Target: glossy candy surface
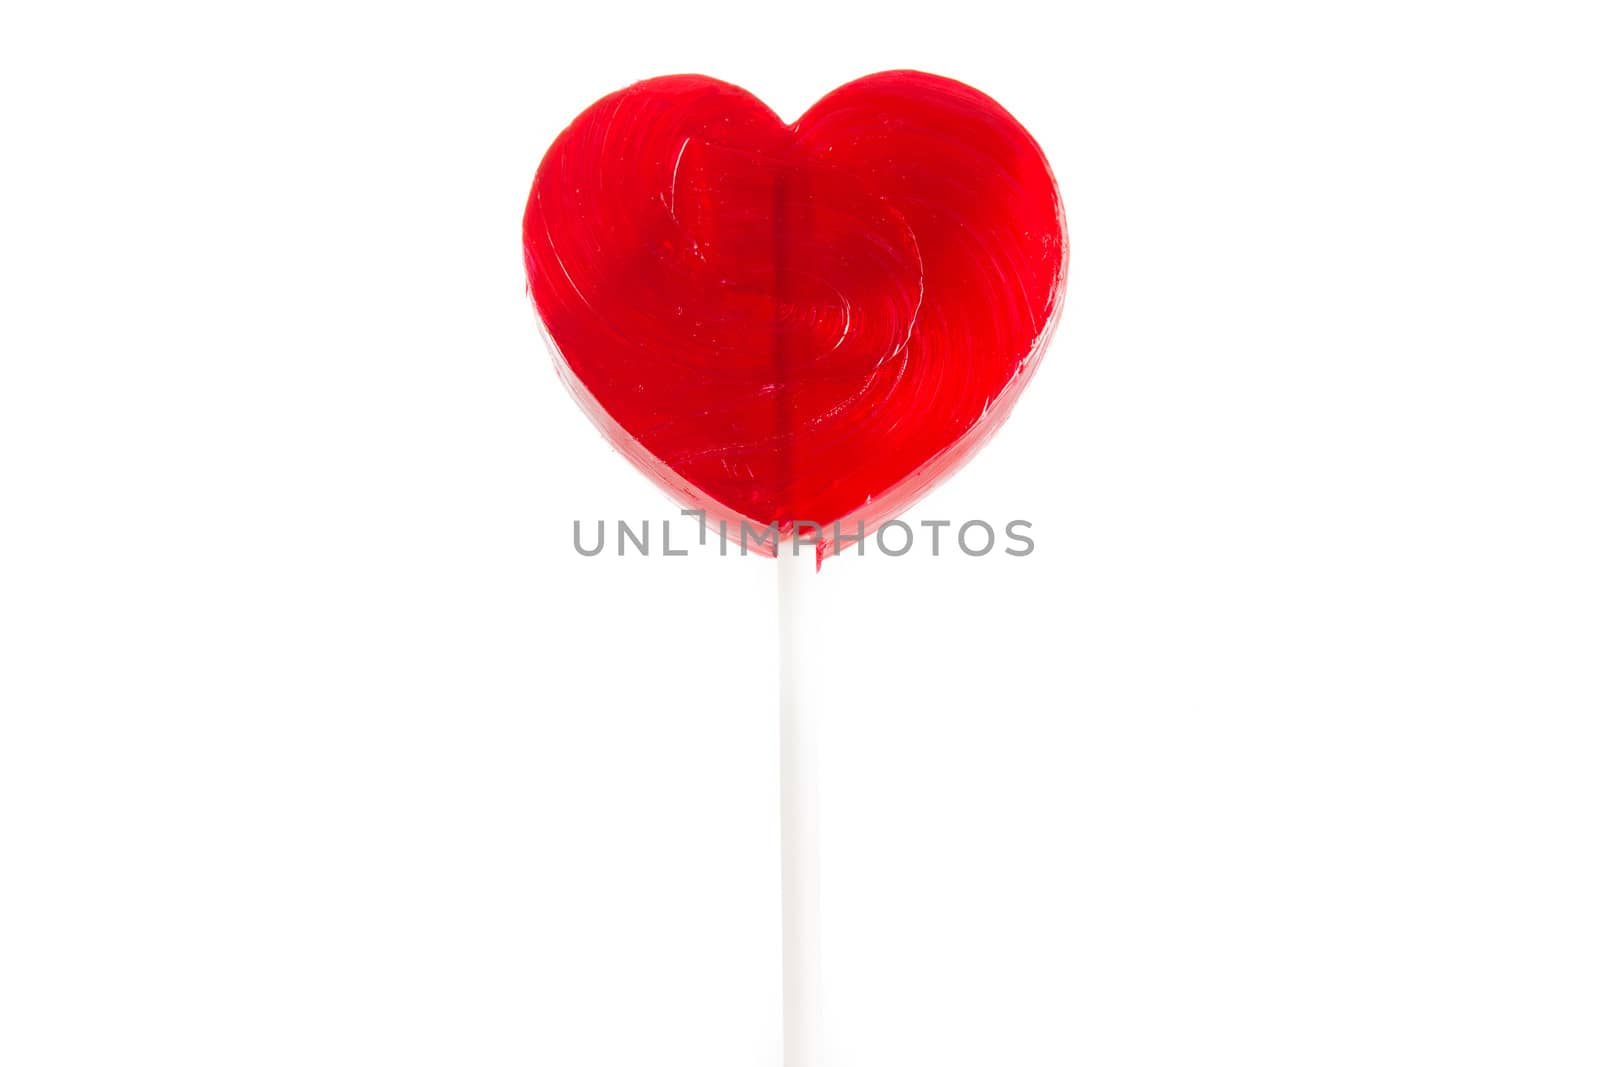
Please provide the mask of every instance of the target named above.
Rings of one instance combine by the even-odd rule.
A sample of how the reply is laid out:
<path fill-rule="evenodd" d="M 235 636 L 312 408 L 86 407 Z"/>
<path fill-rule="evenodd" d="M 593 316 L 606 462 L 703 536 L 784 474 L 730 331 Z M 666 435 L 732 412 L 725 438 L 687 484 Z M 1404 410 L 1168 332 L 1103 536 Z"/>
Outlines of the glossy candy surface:
<path fill-rule="evenodd" d="M 872 75 L 834 90 L 789 126 L 747 91 L 703 76 L 673 76 L 641 82 L 596 102 L 557 138 L 538 169 L 524 219 L 524 246 L 531 292 L 570 387 L 615 445 L 683 503 L 734 524 L 816 522 L 829 542 L 835 522 L 849 536 L 893 517 L 974 451 L 1006 415 L 1034 366 L 1058 312 L 1067 258 L 1066 234 L 1053 175 L 1033 138 L 993 101 L 961 83 L 913 71 Z"/>

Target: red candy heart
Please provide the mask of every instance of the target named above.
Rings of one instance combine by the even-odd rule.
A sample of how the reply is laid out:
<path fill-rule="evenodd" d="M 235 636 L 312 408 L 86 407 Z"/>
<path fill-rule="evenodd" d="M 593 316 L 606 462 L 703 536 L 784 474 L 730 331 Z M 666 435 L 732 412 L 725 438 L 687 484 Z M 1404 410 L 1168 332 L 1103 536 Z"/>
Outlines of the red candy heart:
<path fill-rule="evenodd" d="M 585 111 L 557 138 L 538 168 L 524 219 L 523 238 L 530 289 L 570 387 L 617 448 L 682 502 L 737 525 L 816 523 L 827 541 L 871 530 L 900 511 L 971 455 L 1004 418 L 1037 362 L 1059 310 L 1068 244 L 1055 182 L 1038 145 L 1013 118 L 987 97 L 957 82 L 915 71 L 872 74 L 834 90 L 790 126 L 748 92 L 707 77 L 679 76 L 650 79 L 608 96 Z"/>

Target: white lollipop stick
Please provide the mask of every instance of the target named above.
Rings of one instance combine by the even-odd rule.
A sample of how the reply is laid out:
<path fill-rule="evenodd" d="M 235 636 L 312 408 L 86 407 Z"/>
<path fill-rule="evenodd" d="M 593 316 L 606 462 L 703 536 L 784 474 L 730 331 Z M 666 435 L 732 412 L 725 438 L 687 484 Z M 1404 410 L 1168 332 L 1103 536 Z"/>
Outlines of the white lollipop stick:
<path fill-rule="evenodd" d="M 778 549 L 780 795 L 781 799 L 783 1067 L 819 1067 L 821 1060 L 821 1012 L 818 745 L 818 706 L 812 684 L 815 659 L 808 639 L 815 633 L 810 601 L 818 577 L 816 546 L 784 541 Z"/>

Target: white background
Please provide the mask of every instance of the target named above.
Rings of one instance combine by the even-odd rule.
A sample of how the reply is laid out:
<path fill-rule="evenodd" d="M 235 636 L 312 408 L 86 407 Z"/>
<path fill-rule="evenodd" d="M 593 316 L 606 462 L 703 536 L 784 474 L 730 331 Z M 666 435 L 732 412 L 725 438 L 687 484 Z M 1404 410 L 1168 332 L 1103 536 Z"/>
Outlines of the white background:
<path fill-rule="evenodd" d="M 564 123 L 601 94 L 648 75 L 697 70 L 745 85 L 790 118 L 836 83 L 905 65 L 962 78 L 996 97 L 1035 133 L 1059 173 L 1074 246 L 1063 328 L 1011 421 L 983 454 L 908 517 L 1033 521 L 1033 556 L 854 558 L 827 566 L 826 947 L 830 1065 L 1592 1065 L 1600 1061 L 1600 537 L 1593 29 L 1577 4 L 542 5 L 37 5 L 7 13 L 0 43 L 5 156 L 0 234 L 0 1064 L 42 1065 L 778 1065 L 773 565 L 754 559 L 577 557 L 572 519 L 669 517 L 674 508 L 605 445 L 558 385 L 524 294 L 518 222 L 537 159 Z"/>

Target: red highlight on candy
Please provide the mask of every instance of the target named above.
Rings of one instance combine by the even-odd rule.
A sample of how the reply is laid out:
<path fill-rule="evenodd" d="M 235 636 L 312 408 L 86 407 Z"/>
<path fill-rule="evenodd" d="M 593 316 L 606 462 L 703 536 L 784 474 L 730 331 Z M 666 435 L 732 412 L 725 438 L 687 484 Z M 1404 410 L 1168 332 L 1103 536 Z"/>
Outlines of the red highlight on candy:
<path fill-rule="evenodd" d="M 614 445 L 683 504 L 738 529 L 741 522 L 793 533 L 797 522 L 866 533 L 898 514 L 971 455 L 1003 421 L 1036 366 L 1059 312 L 1069 254 L 1056 181 L 1037 143 L 1000 105 L 962 83 L 910 70 L 868 75 L 831 92 L 790 125 L 741 88 L 702 76 L 658 77 L 623 89 L 589 107 L 557 138 L 539 166 L 524 218 L 523 239 L 530 289 L 565 381 Z"/>

